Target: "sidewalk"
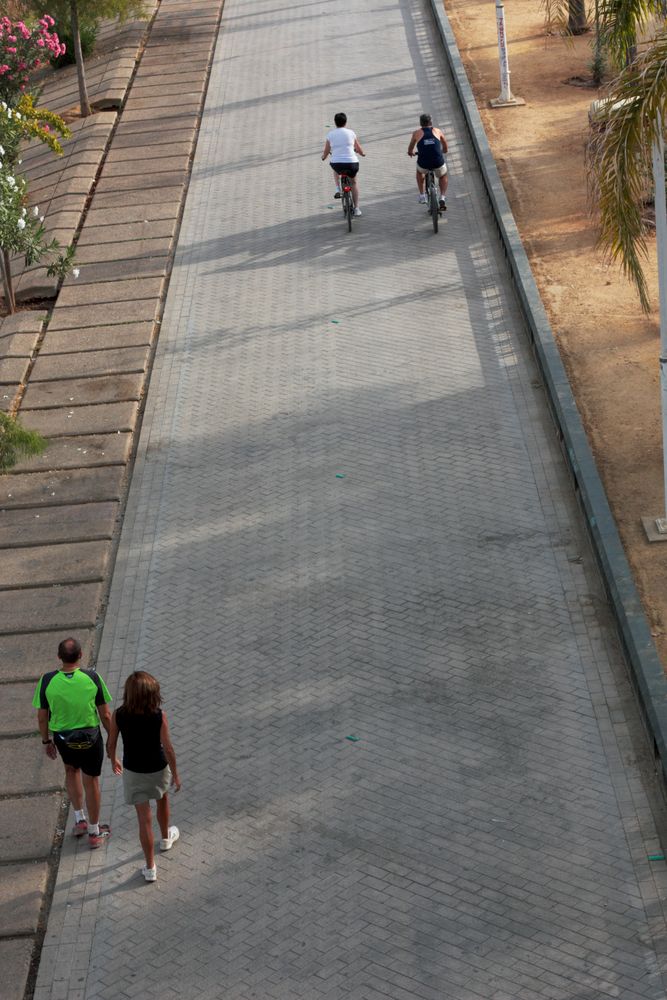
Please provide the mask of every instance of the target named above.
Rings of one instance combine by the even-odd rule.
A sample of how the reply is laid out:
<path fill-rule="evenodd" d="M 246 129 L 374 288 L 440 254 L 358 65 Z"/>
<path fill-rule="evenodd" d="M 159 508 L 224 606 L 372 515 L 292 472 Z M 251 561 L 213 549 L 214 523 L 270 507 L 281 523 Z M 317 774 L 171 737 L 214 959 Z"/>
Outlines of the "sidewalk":
<path fill-rule="evenodd" d="M 569 1000 L 665 998 L 665 866 L 647 858 L 660 850 L 640 776 L 642 739 L 619 654 L 531 361 L 425 0 L 360 1 L 343 13 L 347 33 L 340 44 L 341 8 L 334 0 L 307 0 L 288 8 L 266 0 L 227 0 L 151 385 L 97 667 L 116 694 L 130 669 L 150 669 L 162 681 L 185 786 L 173 807 L 183 838 L 159 863 L 158 885 L 141 883 L 135 823 L 111 774 L 104 776 L 105 810 L 115 831 L 105 853 L 65 843 L 34 1000 L 346 998 L 353 1000 Z M 406 139 L 425 107 L 452 138 L 450 209 L 437 239 L 417 199 Z M 345 108 L 369 154 L 362 166 L 363 215 L 348 237 L 318 150 L 337 107 Z"/>

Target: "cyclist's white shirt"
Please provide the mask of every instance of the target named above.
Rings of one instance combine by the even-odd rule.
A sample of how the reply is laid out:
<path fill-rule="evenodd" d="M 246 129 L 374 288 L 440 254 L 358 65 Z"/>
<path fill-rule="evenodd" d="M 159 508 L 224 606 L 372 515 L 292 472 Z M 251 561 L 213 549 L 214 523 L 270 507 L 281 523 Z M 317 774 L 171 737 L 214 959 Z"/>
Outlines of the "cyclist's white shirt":
<path fill-rule="evenodd" d="M 356 139 L 356 135 L 351 129 L 344 128 L 334 128 L 326 136 L 331 148 L 331 163 L 355 163 L 359 162 L 354 149 L 354 144 Z"/>

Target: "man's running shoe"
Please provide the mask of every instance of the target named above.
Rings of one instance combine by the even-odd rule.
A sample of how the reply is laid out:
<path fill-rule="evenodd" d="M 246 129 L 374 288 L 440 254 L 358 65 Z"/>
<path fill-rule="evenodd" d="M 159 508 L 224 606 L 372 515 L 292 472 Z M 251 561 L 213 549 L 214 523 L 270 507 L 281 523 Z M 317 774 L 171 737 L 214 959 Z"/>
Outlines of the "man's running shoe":
<path fill-rule="evenodd" d="M 157 882 L 157 870 L 155 864 L 152 868 L 144 867 L 141 869 L 141 873 L 143 876 L 146 882 Z"/>
<path fill-rule="evenodd" d="M 354 217 L 358 217 L 362 216 L 362 214 L 361 210 L 357 207 L 355 207 L 353 213 Z"/>
<path fill-rule="evenodd" d="M 76 822 L 72 831 L 73 836 L 78 838 L 84 836 L 88 829 L 88 825 L 86 819 Z"/>
<path fill-rule="evenodd" d="M 99 834 L 89 834 L 88 840 L 90 849 L 95 849 L 100 847 L 110 837 L 110 827 L 106 824 L 100 824 L 99 829 Z"/>
<path fill-rule="evenodd" d="M 337 189 L 334 195 L 334 199 L 341 199 L 342 196 L 340 190 Z"/>
<path fill-rule="evenodd" d="M 427 202 L 427 198 L 426 194 L 420 194 L 418 198 L 418 202 L 421 204 L 426 204 Z"/>
<path fill-rule="evenodd" d="M 446 211 L 447 209 L 446 201 L 444 198 L 440 198 L 439 205 L 440 212 L 441 211 Z"/>

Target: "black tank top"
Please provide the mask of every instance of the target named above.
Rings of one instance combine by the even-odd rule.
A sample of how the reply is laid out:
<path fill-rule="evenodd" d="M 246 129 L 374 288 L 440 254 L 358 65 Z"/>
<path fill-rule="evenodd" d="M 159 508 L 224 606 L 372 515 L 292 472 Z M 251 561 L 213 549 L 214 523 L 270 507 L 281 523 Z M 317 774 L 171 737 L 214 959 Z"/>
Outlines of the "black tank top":
<path fill-rule="evenodd" d="M 443 165 L 445 161 L 440 139 L 434 136 L 432 127 L 422 127 L 423 135 L 417 144 L 418 157 L 417 160 L 419 166 L 425 169 L 430 169 L 437 168 Z"/>
<path fill-rule="evenodd" d="M 162 716 L 161 710 L 151 714 L 128 714 L 121 706 L 116 712 L 116 721 L 123 740 L 123 767 L 130 771 L 141 773 L 152 773 L 163 770 L 168 763 L 160 739 Z"/>

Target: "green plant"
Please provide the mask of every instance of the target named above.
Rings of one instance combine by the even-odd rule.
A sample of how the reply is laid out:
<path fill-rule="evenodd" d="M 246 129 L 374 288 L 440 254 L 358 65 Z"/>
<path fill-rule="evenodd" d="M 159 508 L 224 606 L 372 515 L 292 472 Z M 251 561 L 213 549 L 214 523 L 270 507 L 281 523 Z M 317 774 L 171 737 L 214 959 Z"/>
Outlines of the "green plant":
<path fill-rule="evenodd" d="M 65 52 L 53 58 L 51 61 L 55 68 L 62 68 L 63 66 L 76 64 L 74 40 L 72 38 L 70 26 L 61 31 L 59 37 L 65 48 Z M 95 23 L 90 24 L 86 23 L 80 23 L 80 34 L 82 54 L 85 59 L 93 53 L 98 31 L 98 25 Z"/>
<path fill-rule="evenodd" d="M 44 450 L 47 443 L 43 437 L 37 433 L 23 428 L 15 418 L 0 411 L 0 471 L 5 471 L 15 465 L 20 458 L 41 454 Z"/>
<path fill-rule="evenodd" d="M 77 68 L 81 115 L 85 117 L 92 113 L 88 92 L 84 62 L 83 38 L 91 26 L 96 29 L 101 20 L 115 18 L 121 22 L 133 17 L 139 18 L 147 16 L 144 0 L 51 0 L 48 4 L 57 25 L 61 31 L 72 39 L 72 48 Z M 37 11 L 43 6 L 41 0 L 31 0 L 33 8 Z"/>
<path fill-rule="evenodd" d="M 11 267 L 11 256 L 19 254 L 23 256 L 28 267 L 46 256 L 52 257 L 48 274 L 63 277 L 72 267 L 74 251 L 71 247 L 64 250 L 56 239 L 47 240 L 43 217 L 36 206 L 28 211 L 27 184 L 25 178 L 17 174 L 19 144 L 22 138 L 37 137 L 57 152 L 62 150 L 52 128 L 66 136 L 69 132 L 62 119 L 52 113 L 35 109 L 31 98 L 23 97 L 19 109 L 12 109 L 4 102 L 0 102 L 0 259 L 6 306 L 10 313 L 15 312 L 16 306 Z"/>

